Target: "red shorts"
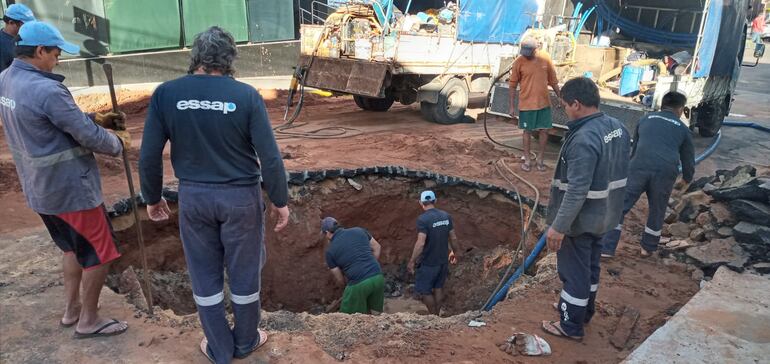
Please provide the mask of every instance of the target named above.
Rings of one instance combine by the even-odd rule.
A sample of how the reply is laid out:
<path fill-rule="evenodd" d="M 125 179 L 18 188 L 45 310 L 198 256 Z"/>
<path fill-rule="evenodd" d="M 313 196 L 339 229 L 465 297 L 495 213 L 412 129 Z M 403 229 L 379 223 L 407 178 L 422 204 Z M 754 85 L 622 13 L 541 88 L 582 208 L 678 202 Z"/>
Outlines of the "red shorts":
<path fill-rule="evenodd" d="M 53 215 L 39 214 L 57 246 L 66 253 L 71 253 L 75 255 L 80 265 L 86 270 L 97 267 L 103 264 L 113 261 L 121 256 L 117 249 L 116 241 L 112 227 L 104 205 L 91 209 Z"/>

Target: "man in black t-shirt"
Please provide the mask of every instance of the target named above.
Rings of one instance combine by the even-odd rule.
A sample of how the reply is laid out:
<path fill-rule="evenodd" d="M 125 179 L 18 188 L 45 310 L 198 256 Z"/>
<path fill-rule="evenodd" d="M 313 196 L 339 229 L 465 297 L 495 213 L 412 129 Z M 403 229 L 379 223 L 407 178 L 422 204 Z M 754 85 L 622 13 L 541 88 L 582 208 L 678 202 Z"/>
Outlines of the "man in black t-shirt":
<path fill-rule="evenodd" d="M 455 265 L 457 261 L 456 237 L 451 216 L 447 213 L 435 207 L 436 197 L 434 191 L 423 191 L 419 200 L 424 212 L 418 217 L 417 224 L 418 235 L 411 259 L 408 264 L 408 270 L 415 275 L 415 291 L 420 295 L 423 302 L 427 307 L 430 314 L 439 315 L 443 300 L 443 287 L 448 274 L 448 261 Z"/>
<path fill-rule="evenodd" d="M 342 228 L 334 217 L 325 217 L 321 223 L 321 231 L 329 241 L 329 245 L 325 255 L 327 265 L 335 278 L 340 284 L 346 284 L 340 306 L 340 312 L 347 313 L 369 313 L 373 311 L 382 312 L 384 304 L 384 278 L 378 261 L 381 249 L 380 245 L 367 230 L 359 227 L 347 228 Z"/>

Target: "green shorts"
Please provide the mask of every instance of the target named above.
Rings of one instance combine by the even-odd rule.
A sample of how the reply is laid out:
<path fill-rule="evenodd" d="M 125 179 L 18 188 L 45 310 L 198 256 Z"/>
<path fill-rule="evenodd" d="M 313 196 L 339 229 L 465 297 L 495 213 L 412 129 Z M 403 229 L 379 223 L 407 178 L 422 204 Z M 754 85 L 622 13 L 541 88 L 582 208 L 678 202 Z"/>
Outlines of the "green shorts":
<path fill-rule="evenodd" d="M 519 111 L 519 127 L 527 131 L 531 131 L 545 129 L 552 129 L 552 111 L 550 106 L 543 109 L 530 111 Z"/>
<path fill-rule="evenodd" d="M 353 285 L 349 285 L 345 288 L 342 301 L 340 307 L 340 312 L 347 313 L 369 313 L 372 311 L 383 312 L 384 300 L 384 278 L 382 274 L 378 274 Z"/>

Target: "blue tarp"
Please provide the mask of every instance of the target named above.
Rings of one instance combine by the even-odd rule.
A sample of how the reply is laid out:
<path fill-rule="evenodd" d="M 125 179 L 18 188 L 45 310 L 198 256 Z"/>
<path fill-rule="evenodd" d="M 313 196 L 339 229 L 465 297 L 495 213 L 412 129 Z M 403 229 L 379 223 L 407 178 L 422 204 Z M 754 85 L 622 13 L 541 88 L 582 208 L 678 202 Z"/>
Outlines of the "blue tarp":
<path fill-rule="evenodd" d="M 538 8 L 536 0 L 507 0 L 501 1 L 479 0 L 459 0 L 460 11 L 457 38 L 461 41 L 487 43 L 508 43 L 513 44 L 518 43 L 525 30 L 533 24 Z"/>
<path fill-rule="evenodd" d="M 701 46 L 697 57 L 699 61 L 694 74 L 695 77 L 706 77 L 710 74 L 716 51 L 720 32 L 720 28 L 722 21 L 722 13 L 723 5 L 722 0 L 712 0 L 708 10 L 707 20 L 703 32 L 703 38 L 701 41 Z"/>

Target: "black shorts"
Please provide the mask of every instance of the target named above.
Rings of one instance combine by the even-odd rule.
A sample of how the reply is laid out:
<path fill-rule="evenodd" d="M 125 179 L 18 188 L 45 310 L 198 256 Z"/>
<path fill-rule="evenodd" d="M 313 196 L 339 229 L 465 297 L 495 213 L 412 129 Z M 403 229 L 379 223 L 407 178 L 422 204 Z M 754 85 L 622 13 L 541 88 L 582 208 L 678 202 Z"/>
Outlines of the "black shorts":
<path fill-rule="evenodd" d="M 87 270 L 115 260 L 121 256 L 117 249 L 116 239 L 106 210 L 103 205 L 92 209 L 65 213 L 54 215 L 39 214 L 56 245 L 66 254 L 74 254 L 78 262 L 83 269 Z"/>
<path fill-rule="evenodd" d="M 435 266 L 421 265 L 416 269 L 415 276 L 415 291 L 420 295 L 428 295 L 432 294 L 433 289 L 442 289 L 448 275 L 448 264 L 441 264 L 443 265 Z"/>

